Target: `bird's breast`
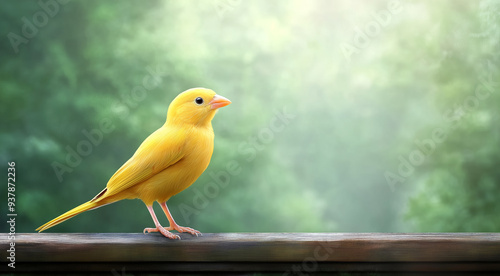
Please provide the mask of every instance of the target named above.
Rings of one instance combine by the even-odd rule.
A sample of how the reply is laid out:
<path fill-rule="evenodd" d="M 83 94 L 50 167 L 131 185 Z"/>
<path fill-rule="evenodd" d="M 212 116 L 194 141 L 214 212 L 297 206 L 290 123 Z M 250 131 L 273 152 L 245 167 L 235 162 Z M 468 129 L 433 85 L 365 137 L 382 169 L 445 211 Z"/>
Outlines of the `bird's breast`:
<path fill-rule="evenodd" d="M 210 162 L 211 157 L 213 153 L 214 141 L 214 137 L 213 132 L 207 131 L 196 131 L 191 134 L 189 138 L 186 142 L 185 149 L 185 154 L 181 161 L 183 162 L 183 166 L 187 166 L 196 176 L 197 179 L 208 166 Z"/>
<path fill-rule="evenodd" d="M 148 193 L 147 197 L 151 198 L 151 200 L 160 202 L 168 200 L 172 196 L 187 188 L 196 181 L 208 166 L 213 152 L 214 142 L 214 138 L 213 131 L 194 130 L 188 134 L 183 149 L 183 157 L 177 162 L 154 176 L 147 181 Z"/>

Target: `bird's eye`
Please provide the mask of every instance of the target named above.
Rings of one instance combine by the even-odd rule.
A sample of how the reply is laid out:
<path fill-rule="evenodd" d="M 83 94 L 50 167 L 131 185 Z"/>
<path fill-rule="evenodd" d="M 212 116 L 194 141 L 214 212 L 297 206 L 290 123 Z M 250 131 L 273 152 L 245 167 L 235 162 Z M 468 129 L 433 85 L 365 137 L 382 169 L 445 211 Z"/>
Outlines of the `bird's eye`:
<path fill-rule="evenodd" d="M 199 105 L 203 104 L 204 100 L 203 102 L 203 98 L 199 97 L 198 96 L 195 100 L 195 103 Z"/>

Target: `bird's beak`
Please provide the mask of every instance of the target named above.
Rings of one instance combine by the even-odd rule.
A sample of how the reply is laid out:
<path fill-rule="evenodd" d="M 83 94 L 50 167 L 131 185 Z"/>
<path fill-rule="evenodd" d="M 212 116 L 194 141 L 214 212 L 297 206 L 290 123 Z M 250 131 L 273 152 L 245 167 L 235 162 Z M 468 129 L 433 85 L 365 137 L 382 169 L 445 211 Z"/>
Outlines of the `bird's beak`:
<path fill-rule="evenodd" d="M 212 110 L 220 108 L 228 105 L 231 104 L 231 101 L 224 97 L 219 95 L 215 95 L 211 101 L 208 103 L 212 106 L 211 107 Z"/>

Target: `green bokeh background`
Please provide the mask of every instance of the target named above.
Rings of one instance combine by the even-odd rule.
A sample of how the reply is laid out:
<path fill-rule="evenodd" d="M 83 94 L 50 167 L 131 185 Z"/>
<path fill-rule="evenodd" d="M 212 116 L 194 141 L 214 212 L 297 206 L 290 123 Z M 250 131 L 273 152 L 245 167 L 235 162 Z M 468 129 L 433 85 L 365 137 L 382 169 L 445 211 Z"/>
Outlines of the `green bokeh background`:
<path fill-rule="evenodd" d="M 0 83 L 1 119 L 0 149 L 5 183 L 7 179 L 7 162 L 16 161 L 16 196 L 17 232 L 33 232 L 36 227 L 91 198 L 104 188 L 111 175 L 130 157 L 145 138 L 164 123 L 168 105 L 178 93 L 193 87 L 207 87 L 232 100 L 233 104 L 220 110 L 213 122 L 216 139 L 211 165 L 195 184 L 170 200 L 168 204 L 177 222 L 204 232 L 383 232 L 500 231 L 500 84 L 499 80 L 500 2 L 491 0 L 471 1 L 244 1 L 232 0 L 198 1 L 74 1 L 43 7 L 36 1 L 0 1 Z M 125 200 L 81 215 L 53 228 L 48 232 L 139 232 L 154 225 L 141 200 Z M 69 151 L 89 142 L 84 131 L 101 132 L 102 137 L 79 162 L 59 178 L 54 169 L 55 162 L 68 166 L 66 159 Z M 214 181 L 211 174 L 225 174 L 228 164 L 238 164 L 238 171 L 227 179 L 227 185 L 210 186 Z M 3 186 L 1 204 L 2 213 L 7 214 L 7 185 Z M 101 127 L 103 121 L 113 128 L 105 134 Z M 155 206 L 161 222 L 167 224 L 160 208 Z M 6 223 L 0 225 L 2 232 L 8 231 Z"/>

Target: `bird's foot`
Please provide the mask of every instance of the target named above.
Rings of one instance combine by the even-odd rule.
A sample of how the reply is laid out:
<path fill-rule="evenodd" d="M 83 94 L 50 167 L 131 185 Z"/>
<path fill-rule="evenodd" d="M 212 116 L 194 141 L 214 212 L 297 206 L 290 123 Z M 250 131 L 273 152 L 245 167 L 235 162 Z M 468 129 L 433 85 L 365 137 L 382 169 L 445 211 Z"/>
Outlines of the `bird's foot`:
<path fill-rule="evenodd" d="M 165 227 L 165 229 L 171 231 L 171 230 L 175 230 L 179 232 L 180 233 L 186 232 L 196 236 L 200 236 L 203 234 L 199 231 L 189 227 L 185 227 L 177 225 L 175 225 L 173 226 Z"/>
<path fill-rule="evenodd" d="M 179 235 L 174 234 L 170 232 L 165 227 L 162 227 L 158 228 L 145 228 L 143 231 L 144 234 L 147 234 L 153 232 L 159 232 L 164 236 L 170 239 L 181 239 Z"/>

